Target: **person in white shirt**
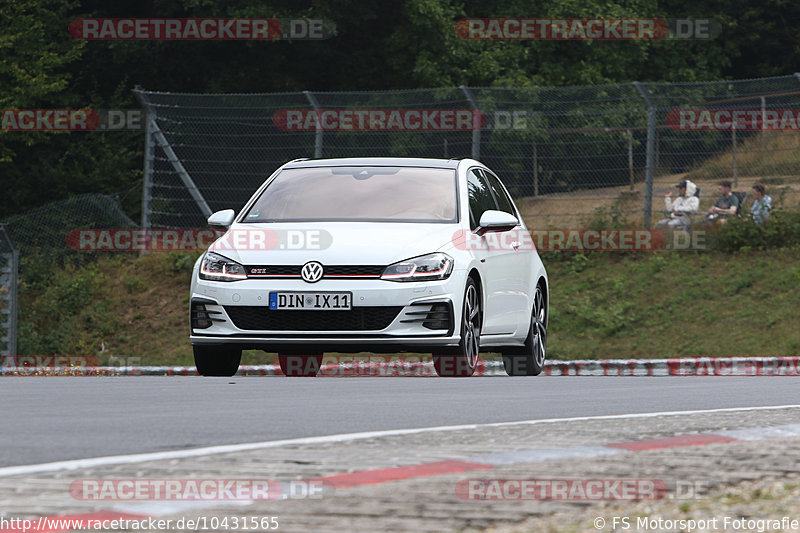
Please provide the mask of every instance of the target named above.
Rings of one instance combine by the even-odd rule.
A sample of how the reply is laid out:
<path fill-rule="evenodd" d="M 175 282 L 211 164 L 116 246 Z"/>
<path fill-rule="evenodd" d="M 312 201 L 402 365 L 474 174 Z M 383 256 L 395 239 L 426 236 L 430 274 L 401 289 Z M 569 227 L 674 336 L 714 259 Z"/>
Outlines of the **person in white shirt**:
<path fill-rule="evenodd" d="M 680 228 L 687 229 L 691 224 L 691 220 L 690 215 L 697 212 L 699 207 L 699 198 L 695 195 L 697 188 L 695 184 L 689 180 L 685 180 L 676 185 L 679 190 L 679 196 L 671 201 L 672 191 L 667 192 L 664 199 L 666 209 L 669 214 L 669 218 L 661 219 L 656 226 L 667 226 L 673 228 Z"/>

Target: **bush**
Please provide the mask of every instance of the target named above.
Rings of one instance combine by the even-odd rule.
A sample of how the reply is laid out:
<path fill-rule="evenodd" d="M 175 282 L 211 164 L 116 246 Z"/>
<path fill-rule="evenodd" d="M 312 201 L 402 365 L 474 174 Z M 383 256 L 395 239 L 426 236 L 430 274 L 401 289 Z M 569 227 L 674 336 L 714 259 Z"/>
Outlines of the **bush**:
<path fill-rule="evenodd" d="M 769 219 L 761 226 L 748 219 L 731 219 L 716 232 L 717 247 L 722 251 L 731 252 L 753 249 L 762 249 L 791 247 L 800 245 L 800 211 L 788 211 L 780 210 L 772 213 Z"/>
<path fill-rule="evenodd" d="M 608 229 L 625 229 L 631 227 L 631 223 L 627 219 L 625 215 L 617 205 L 613 205 L 609 208 L 599 207 L 594 210 L 593 215 L 583 221 L 583 227 L 589 229 L 595 229 L 599 230 Z"/>

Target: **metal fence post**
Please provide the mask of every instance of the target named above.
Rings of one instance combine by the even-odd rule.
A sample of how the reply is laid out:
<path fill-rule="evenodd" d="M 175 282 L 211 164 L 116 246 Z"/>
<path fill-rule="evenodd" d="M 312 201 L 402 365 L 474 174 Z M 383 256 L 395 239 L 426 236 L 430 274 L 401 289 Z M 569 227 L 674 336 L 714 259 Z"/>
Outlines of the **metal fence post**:
<path fill-rule="evenodd" d="M 210 216 L 213 212 L 199 189 L 156 122 L 156 115 L 151 106 L 144 96 L 141 87 L 137 85 L 133 91 L 136 97 L 147 111 L 146 122 L 145 166 L 143 179 L 142 220 L 142 227 L 147 230 L 150 225 L 151 194 L 153 183 L 154 144 L 157 143 L 162 149 L 164 153 L 197 205 L 204 217 Z"/>
<path fill-rule="evenodd" d="M 472 135 L 472 146 L 471 155 L 472 159 L 478 160 L 480 157 L 481 129 L 475 126 L 475 121 L 473 118 Z M 461 85 L 459 87 L 465 95 L 474 111 L 480 112 L 478 104 L 471 91 L 467 86 Z"/>
<path fill-rule="evenodd" d="M 189 193 L 195 201 L 203 215 L 208 218 L 212 213 L 211 208 L 198 188 L 181 161 L 176 154 L 168 141 L 156 122 L 155 118 L 148 123 L 148 129 L 152 131 L 154 139 L 164 152 L 168 160 L 186 187 Z"/>
<path fill-rule="evenodd" d="M 323 129 L 321 123 L 321 118 L 319 113 L 320 107 L 316 98 L 311 92 L 306 90 L 302 92 L 306 97 L 314 109 L 316 114 L 317 114 L 315 124 L 315 141 L 314 158 L 322 158 L 323 148 Z"/>
<path fill-rule="evenodd" d="M 733 175 L 734 187 L 738 187 L 738 174 L 737 151 L 736 129 L 736 125 L 733 121 L 731 124 L 732 148 L 732 171 Z"/>
<path fill-rule="evenodd" d="M 146 112 L 145 123 L 145 139 L 143 179 L 141 229 L 148 230 L 151 226 L 151 207 L 153 180 L 154 161 L 153 136 L 151 125 L 151 121 L 155 122 L 155 113 L 148 107 Z"/>
<path fill-rule="evenodd" d="M 145 230 L 150 229 L 151 223 L 151 206 L 153 181 L 154 159 L 154 147 L 153 132 L 151 126 L 151 121 L 155 122 L 156 117 L 155 112 L 148 104 L 143 95 L 141 87 L 137 85 L 134 90 L 135 96 L 145 110 L 145 141 L 144 154 L 143 177 L 141 228 Z"/>
<path fill-rule="evenodd" d="M 538 158 L 537 145 L 536 141 L 533 141 L 532 146 L 532 163 L 533 167 L 534 189 L 534 196 L 539 196 L 539 179 Z"/>
<path fill-rule="evenodd" d="M 633 137 L 632 130 L 628 129 L 626 132 L 628 163 L 629 179 L 630 185 L 630 189 L 632 192 L 635 188 L 634 175 L 633 150 Z"/>
<path fill-rule="evenodd" d="M 636 81 L 633 84 L 647 105 L 648 111 L 647 132 L 646 153 L 646 170 L 645 193 L 644 218 L 644 226 L 649 229 L 651 225 L 654 164 L 655 138 L 656 132 L 656 108 L 651 99 L 648 91 L 642 86 L 640 82 Z"/>
<path fill-rule="evenodd" d="M 11 310 L 9 318 L 9 341 L 8 345 L 10 354 L 17 355 L 17 339 L 18 327 L 17 323 L 18 319 L 18 298 L 17 294 L 18 284 L 19 256 L 18 250 L 15 247 L 12 252 L 12 261 L 13 265 L 11 269 L 11 281 L 9 294 L 10 298 Z"/>
<path fill-rule="evenodd" d="M 0 338 L 6 346 L 5 350 L 0 350 L 0 355 L 13 356 L 17 356 L 17 328 L 18 300 L 17 296 L 19 255 L 4 225 L 0 225 L 0 232 L 8 247 L 9 253 L 3 254 L 6 258 L 7 264 L 0 273 L 0 278 L 4 278 L 8 280 L 8 292 L 4 295 L 0 295 L 0 300 L 6 300 L 7 306 L 5 310 L 0 311 L 0 324 L 5 323 L 6 335 Z"/>
<path fill-rule="evenodd" d="M 762 150 L 765 145 L 766 141 L 765 127 L 766 113 L 766 98 L 763 96 L 760 97 L 761 105 L 761 128 L 760 126 L 761 133 L 759 139 L 760 144 L 762 148 Z"/>

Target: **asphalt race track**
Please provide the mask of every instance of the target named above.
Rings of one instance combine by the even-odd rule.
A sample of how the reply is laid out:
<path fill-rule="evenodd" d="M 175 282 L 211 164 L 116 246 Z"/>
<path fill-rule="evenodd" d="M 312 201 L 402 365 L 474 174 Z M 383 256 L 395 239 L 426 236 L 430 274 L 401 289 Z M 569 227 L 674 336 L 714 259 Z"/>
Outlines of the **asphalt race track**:
<path fill-rule="evenodd" d="M 32 377 L 0 379 L 0 402 L 5 420 L 0 438 L 0 466 L 24 465 L 63 460 L 202 447 L 211 445 L 255 442 L 366 431 L 600 415 L 797 404 L 799 397 L 796 378 L 780 377 L 541 377 L 533 378 L 486 377 L 465 379 L 409 378 L 323 378 L 246 377 L 226 378 L 178 377 Z"/>

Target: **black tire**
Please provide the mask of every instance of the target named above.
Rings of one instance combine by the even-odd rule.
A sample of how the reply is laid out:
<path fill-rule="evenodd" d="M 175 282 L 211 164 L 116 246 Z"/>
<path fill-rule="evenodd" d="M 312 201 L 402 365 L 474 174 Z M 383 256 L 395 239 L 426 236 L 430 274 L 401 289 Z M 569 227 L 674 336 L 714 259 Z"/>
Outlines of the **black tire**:
<path fill-rule="evenodd" d="M 440 377 L 467 377 L 472 376 L 477 366 L 480 348 L 480 334 L 482 322 L 481 301 L 480 294 L 474 280 L 470 276 L 466 284 L 461 321 L 461 330 L 459 346 L 446 355 L 434 354 L 433 361 L 435 370 Z"/>
<path fill-rule="evenodd" d="M 508 349 L 503 351 L 504 368 L 509 376 L 532 376 L 539 375 L 544 369 L 546 358 L 546 345 L 547 311 L 542 285 L 538 285 L 535 293 L 529 330 L 524 347 L 517 349 Z"/>
<path fill-rule="evenodd" d="M 239 348 L 228 346 L 202 345 L 193 345 L 195 365 L 199 374 L 203 376 L 219 376 L 230 377 L 236 374 L 240 365 L 242 350 Z"/>
<path fill-rule="evenodd" d="M 321 366 L 323 355 L 307 355 L 279 354 L 278 357 L 281 370 L 284 375 L 288 377 L 315 377 Z"/>

